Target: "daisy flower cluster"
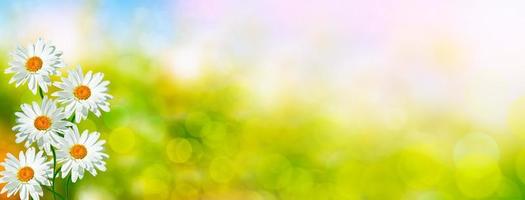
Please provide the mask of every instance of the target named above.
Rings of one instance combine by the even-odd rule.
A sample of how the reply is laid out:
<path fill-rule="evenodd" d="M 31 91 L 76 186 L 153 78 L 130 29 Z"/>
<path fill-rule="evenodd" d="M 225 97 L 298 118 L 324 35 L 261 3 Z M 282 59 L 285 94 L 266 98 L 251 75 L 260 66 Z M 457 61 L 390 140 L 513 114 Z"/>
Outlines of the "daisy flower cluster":
<path fill-rule="evenodd" d="M 106 171 L 105 161 L 109 156 L 103 152 L 105 141 L 100 139 L 100 133 L 86 130 L 79 130 L 76 124 L 88 118 L 89 111 L 99 118 L 103 112 L 110 112 L 108 100 L 112 99 L 112 95 L 107 94 L 109 81 L 103 79 L 105 74 L 89 72 L 84 74 L 80 66 L 68 72 L 67 76 L 61 77 L 61 81 L 51 82 L 51 76 L 61 76 L 60 69 L 65 67 L 62 57 L 62 52 L 55 48 L 57 47 L 39 38 L 35 43 L 25 47 L 18 47 L 11 54 L 12 58 L 5 73 L 13 75 L 9 82 L 18 87 L 27 83 L 28 88 L 34 95 L 39 94 L 41 101 L 20 105 L 20 111 L 15 113 L 16 119 L 16 124 L 12 129 L 16 134 L 16 143 L 23 143 L 27 150 L 19 153 L 18 157 L 9 153 L 4 161 L 0 165 L 6 169 L 0 173 L 0 183 L 5 183 L 0 194 L 7 193 L 8 197 L 18 194 L 21 200 L 38 200 L 43 194 L 43 190 L 47 190 L 53 194 L 54 199 L 69 199 L 68 187 L 70 182 L 74 183 L 85 176 L 85 170 L 95 177 L 99 171 Z M 65 196 L 57 191 L 55 185 L 61 177 L 65 185 Z M 49 88 L 53 86 L 59 90 L 48 95 Z"/>

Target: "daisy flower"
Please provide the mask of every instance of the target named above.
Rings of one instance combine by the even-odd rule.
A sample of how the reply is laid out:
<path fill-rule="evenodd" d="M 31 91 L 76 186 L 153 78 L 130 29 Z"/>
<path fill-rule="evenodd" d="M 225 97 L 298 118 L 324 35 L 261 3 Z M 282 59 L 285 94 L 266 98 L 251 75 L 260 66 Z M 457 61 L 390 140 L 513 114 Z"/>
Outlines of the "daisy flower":
<path fill-rule="evenodd" d="M 21 105 L 22 112 L 16 112 L 16 125 L 12 128 L 16 133 L 16 142 L 20 143 L 25 141 L 26 148 L 35 142 L 36 142 L 39 148 L 45 150 L 48 155 L 51 155 L 51 145 L 56 146 L 58 145 L 61 138 L 60 134 L 67 130 L 69 126 L 73 126 L 74 124 L 65 120 L 66 116 L 61 108 L 58 108 L 54 102 L 46 97 L 44 97 L 40 106 L 34 101 L 32 105 L 26 104 Z"/>
<path fill-rule="evenodd" d="M 25 154 L 21 151 L 18 159 L 10 153 L 7 154 L 7 158 L 0 165 L 4 167 L 5 171 L 0 172 L 1 177 L 0 179 L 0 183 L 6 183 L 5 187 L 0 192 L 2 194 L 6 192 L 8 197 L 10 197 L 18 192 L 21 200 L 28 200 L 30 197 L 34 200 L 39 200 L 40 196 L 43 196 L 42 185 L 48 186 L 52 185 L 49 179 L 53 176 L 53 171 L 51 168 L 52 162 L 46 162 L 46 159 L 41 151 L 35 154 L 35 148 L 29 148 Z"/>
<path fill-rule="evenodd" d="M 58 50 L 52 45 L 43 41 L 42 39 L 38 39 L 36 43 L 30 45 L 26 48 L 21 47 L 17 47 L 15 51 L 11 53 L 12 59 L 9 63 L 9 67 L 5 71 L 6 74 L 14 73 L 14 76 L 10 79 L 9 84 L 16 83 L 16 88 L 27 81 L 29 89 L 35 94 L 36 94 L 38 87 L 42 88 L 43 92 L 48 92 L 48 86 L 51 84 L 50 75 L 59 74 L 58 68 L 65 66 L 61 57 L 62 52 Z"/>
<path fill-rule="evenodd" d="M 89 111 L 93 112 L 98 118 L 101 114 L 100 109 L 106 112 L 110 111 L 108 100 L 112 99 L 111 95 L 107 94 L 107 86 L 109 85 L 109 81 L 103 81 L 103 73 L 97 73 L 93 74 L 91 70 L 84 76 L 80 66 L 75 70 L 69 71 L 67 78 L 62 78 L 62 82 L 56 82 L 53 84 L 61 90 L 54 93 L 51 95 L 57 97 L 57 101 L 65 105 L 65 111 L 67 111 L 67 116 L 75 115 L 75 120 L 78 124 L 82 120 L 87 118 Z"/>
<path fill-rule="evenodd" d="M 93 176 L 97 176 L 97 169 L 104 172 L 106 169 L 104 160 L 110 156 L 102 152 L 104 149 L 105 140 L 99 140 L 100 134 L 97 132 L 90 133 L 86 130 L 80 135 L 77 127 L 72 127 L 65 135 L 61 145 L 59 147 L 57 153 L 57 161 L 63 164 L 61 170 L 62 178 L 65 178 L 71 171 L 72 182 L 76 182 L 77 179 L 82 179 L 84 175 L 85 170 L 89 171 Z"/>

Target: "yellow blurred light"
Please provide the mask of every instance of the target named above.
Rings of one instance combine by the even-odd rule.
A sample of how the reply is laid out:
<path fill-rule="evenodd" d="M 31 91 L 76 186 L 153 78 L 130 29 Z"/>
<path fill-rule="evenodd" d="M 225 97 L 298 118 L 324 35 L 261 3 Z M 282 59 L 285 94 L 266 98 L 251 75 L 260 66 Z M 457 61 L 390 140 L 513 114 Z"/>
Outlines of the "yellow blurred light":
<path fill-rule="evenodd" d="M 416 188 L 428 188 L 434 185 L 439 182 L 444 173 L 445 169 L 444 163 L 442 163 L 434 152 L 427 147 L 423 146 L 416 146 L 408 149 L 401 153 L 398 165 L 398 169 L 400 176 L 403 180 L 409 187 Z"/>
<path fill-rule="evenodd" d="M 280 154 L 271 154 L 267 155 L 258 155 L 257 162 L 254 169 L 258 180 L 265 188 L 272 189 L 279 189 L 288 187 L 291 179 L 292 171 L 293 170 L 289 161 L 286 157 Z"/>
<path fill-rule="evenodd" d="M 382 161 L 379 163 L 375 163 L 366 167 L 362 172 L 360 185 L 362 188 L 361 197 L 365 197 L 371 199 L 401 199 L 402 195 L 404 197 L 403 184 L 400 184 L 400 179 L 396 174 L 395 167 L 393 167 L 386 161 Z"/>
<path fill-rule="evenodd" d="M 497 144 L 489 135 L 478 133 L 468 134 L 457 142 L 454 151 L 454 159 L 456 170 L 456 182 L 458 187 L 463 194 L 471 198 L 485 198 L 494 194 L 497 190 L 501 182 L 502 175 L 499 166 L 499 149 Z"/>
<path fill-rule="evenodd" d="M 525 149 L 523 149 L 516 155 L 515 162 L 515 168 L 517 175 L 520 179 L 522 183 L 525 183 Z"/>
<path fill-rule="evenodd" d="M 296 196 L 297 194 L 301 194 L 308 195 L 314 186 L 314 182 L 312 173 L 304 169 L 299 168 L 295 168 L 292 173 L 292 178 L 288 187 L 286 188 L 285 193 L 289 193 L 290 196 Z"/>
<path fill-rule="evenodd" d="M 127 127 L 119 127 L 111 132 L 111 133 L 108 140 L 110 148 L 114 151 L 121 154 L 126 154 L 131 152 L 135 147 L 135 134 L 133 130 Z"/>
<path fill-rule="evenodd" d="M 97 126 L 96 123 L 95 123 L 91 120 L 89 119 L 85 119 L 87 120 L 82 121 L 78 126 L 80 130 L 88 130 L 93 131 L 97 130 Z"/>
<path fill-rule="evenodd" d="M 141 182 L 141 186 L 143 193 L 144 199 L 166 199 L 169 194 L 169 189 L 168 182 L 170 179 L 170 174 L 168 170 L 165 166 L 158 164 L 154 164 L 145 169 L 142 174 L 140 178 Z"/>
<path fill-rule="evenodd" d="M 363 163 L 353 162 L 345 162 L 338 170 L 336 178 L 335 190 L 335 194 L 338 199 L 347 199 L 356 200 L 361 199 L 360 195 L 363 184 L 362 186 L 360 179 L 362 175 L 362 172 L 365 167 Z"/>
<path fill-rule="evenodd" d="M 213 159 L 209 167 L 209 171 L 210 175 L 213 180 L 218 182 L 223 183 L 227 182 L 231 180 L 235 173 L 231 160 L 225 157 L 218 157 L 214 159 Z"/>
<path fill-rule="evenodd" d="M 191 143 L 186 139 L 182 138 L 175 138 L 168 142 L 167 147 L 166 145 L 166 150 L 168 158 L 173 162 L 178 163 L 182 163 L 186 162 L 191 158 L 193 150 Z"/>
<path fill-rule="evenodd" d="M 21 97 L 20 101 L 23 102 L 28 103 L 28 104 L 34 101 L 35 102 L 40 102 L 41 100 L 39 96 L 38 95 L 34 95 L 31 91 L 28 90 L 22 93 Z M 18 107 L 17 109 L 19 109 Z"/>
<path fill-rule="evenodd" d="M 416 192 L 411 192 L 404 198 L 402 199 L 411 200 L 453 200 L 453 198 L 448 195 L 442 193 L 437 191 L 414 191 Z"/>
<path fill-rule="evenodd" d="M 189 113 L 185 121 L 185 125 L 187 129 L 190 133 L 191 135 L 199 137 L 201 136 L 201 131 L 203 126 L 204 127 L 210 121 L 209 117 L 204 113 L 200 112 L 191 112 L 193 113 Z"/>
<path fill-rule="evenodd" d="M 144 177 L 142 181 L 144 191 L 143 196 L 144 194 L 144 199 L 153 199 L 151 198 L 160 199 L 166 199 L 169 193 L 169 189 L 167 185 L 164 181 L 150 177 Z"/>
<path fill-rule="evenodd" d="M 199 199 L 199 188 L 187 182 L 179 182 L 175 184 L 175 190 L 171 197 L 172 200 L 185 199 Z"/>
<path fill-rule="evenodd" d="M 105 189 L 98 187 L 88 186 L 90 187 L 83 187 L 79 188 L 78 193 L 76 199 L 83 200 L 89 200 L 96 199 L 105 200 L 109 200 L 113 199 L 109 193 Z"/>
<path fill-rule="evenodd" d="M 500 159 L 500 151 L 498 145 L 494 139 L 490 136 L 486 134 L 480 133 L 472 133 L 466 135 L 457 142 L 454 148 L 454 153 L 453 157 L 455 162 L 457 163 L 461 162 L 467 158 L 474 155 L 478 155 L 496 162 Z"/>
<path fill-rule="evenodd" d="M 516 101 L 510 106 L 509 111 L 508 120 L 508 124 L 512 133 L 522 140 L 525 140 L 525 125 L 524 121 L 525 117 L 525 97 L 522 97 Z"/>
<path fill-rule="evenodd" d="M 471 198 L 485 198 L 491 196 L 498 188 L 500 184 L 501 180 L 501 173 L 497 162 L 489 158 L 481 156 L 470 156 L 472 157 L 467 157 L 462 160 L 457 164 L 456 173 L 456 182 L 461 192 L 465 195 Z"/>
<path fill-rule="evenodd" d="M 188 142 L 190 143 L 192 148 L 191 159 L 194 160 L 198 161 L 200 159 L 205 156 L 205 152 L 203 148 L 203 146 L 201 142 L 195 139 L 193 139 L 187 138 Z"/>
<path fill-rule="evenodd" d="M 201 134 L 204 140 L 204 144 L 211 147 L 215 147 L 219 146 L 227 139 L 227 135 L 226 128 L 224 124 L 215 122 L 210 122 L 212 123 L 207 123 L 203 128 L 201 132 Z"/>

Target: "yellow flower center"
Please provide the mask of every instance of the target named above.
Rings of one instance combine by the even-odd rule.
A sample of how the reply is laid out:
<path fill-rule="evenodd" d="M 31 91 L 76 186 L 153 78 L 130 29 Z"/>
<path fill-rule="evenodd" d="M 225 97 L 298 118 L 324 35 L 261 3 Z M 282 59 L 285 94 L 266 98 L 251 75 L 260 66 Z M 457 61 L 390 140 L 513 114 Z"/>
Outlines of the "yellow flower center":
<path fill-rule="evenodd" d="M 27 182 L 31 180 L 34 176 L 34 171 L 31 167 L 27 166 L 22 168 L 18 171 L 17 176 L 18 180 L 22 182 Z"/>
<path fill-rule="evenodd" d="M 85 100 L 89 98 L 91 96 L 91 92 L 90 88 L 84 85 L 80 85 L 74 89 L 74 95 L 77 99 L 81 100 Z"/>
<path fill-rule="evenodd" d="M 72 148 L 71 146 L 70 152 L 69 152 L 72 157 L 76 159 L 83 159 L 87 154 L 87 150 L 85 146 L 80 144 L 75 144 Z"/>
<path fill-rule="evenodd" d="M 42 130 L 46 130 L 50 128 L 52 123 L 50 118 L 46 116 L 40 116 L 35 119 L 34 124 L 35 128 L 42 131 Z"/>
<path fill-rule="evenodd" d="M 43 63 L 42 59 L 36 56 L 33 56 L 27 60 L 25 65 L 27 70 L 31 72 L 35 72 L 41 69 L 43 65 Z"/>

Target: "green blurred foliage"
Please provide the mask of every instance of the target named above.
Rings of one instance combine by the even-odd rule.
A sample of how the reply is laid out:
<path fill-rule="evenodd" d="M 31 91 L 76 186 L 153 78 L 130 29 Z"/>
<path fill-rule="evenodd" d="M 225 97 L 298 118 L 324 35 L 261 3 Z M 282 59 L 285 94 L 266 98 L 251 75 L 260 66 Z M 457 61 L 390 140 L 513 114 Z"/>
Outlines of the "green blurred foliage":
<path fill-rule="evenodd" d="M 395 114 L 385 119 L 358 105 L 345 117 L 334 115 L 323 104 L 313 105 L 290 94 L 271 107 L 263 106 L 253 97 L 249 87 L 242 83 L 235 73 L 217 73 L 208 69 L 198 80 L 186 81 L 180 79 L 154 59 L 136 52 L 125 55 L 109 55 L 97 61 L 81 61 L 85 69 L 104 72 L 105 78 L 111 81 L 110 92 L 115 98 L 111 100 L 112 110 L 98 118 L 91 116 L 79 125 L 81 129 L 98 130 L 107 142 L 106 147 L 110 157 L 107 161 L 108 171 L 95 177 L 88 176 L 72 187 L 73 194 L 80 199 L 474 199 L 518 199 L 523 197 L 525 174 L 525 152 L 522 146 L 522 117 L 525 113 L 518 110 L 524 105 L 519 103 L 509 117 L 509 132 L 497 133 L 470 122 L 461 113 L 449 110 L 431 111 L 413 105 L 404 107 L 402 114 Z M 13 134 L 9 129 L 14 123 L 14 113 L 22 102 L 39 101 L 25 87 L 15 88 L 7 83 L 9 77 L 0 72 L 0 109 L 2 142 L 9 143 Z M 0 63 L 7 63 L 7 52 L 0 52 Z M 16 145 L 3 150 L 15 152 Z"/>

